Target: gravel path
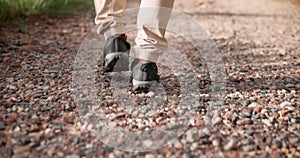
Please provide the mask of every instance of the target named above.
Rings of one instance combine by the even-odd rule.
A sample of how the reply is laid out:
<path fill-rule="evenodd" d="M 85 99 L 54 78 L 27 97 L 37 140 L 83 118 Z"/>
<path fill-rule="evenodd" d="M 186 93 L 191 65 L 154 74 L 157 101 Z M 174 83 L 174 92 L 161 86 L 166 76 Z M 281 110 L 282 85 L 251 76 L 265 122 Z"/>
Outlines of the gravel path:
<path fill-rule="evenodd" d="M 207 66 L 203 58 L 195 56 L 195 52 L 187 41 L 171 33 L 166 36 L 172 40 L 171 46 L 181 51 L 195 68 L 195 75 L 199 84 L 199 97 L 202 104 L 195 109 L 196 116 L 191 120 L 187 130 L 179 137 L 172 142 L 156 150 L 145 152 L 128 152 L 112 148 L 102 143 L 91 132 L 91 126 L 80 119 L 77 107 L 72 96 L 72 80 L 73 64 L 78 49 L 82 41 L 94 26 L 93 21 L 93 13 L 79 13 L 73 17 L 62 19 L 55 19 L 42 16 L 33 16 L 27 17 L 23 26 L 29 29 L 25 34 L 16 26 L 1 26 L 0 81 L 0 157 L 66 157 L 70 158 L 85 157 L 144 157 L 148 158 L 207 157 L 300 157 L 300 8 L 299 1 L 271 0 L 258 0 L 254 1 L 238 0 L 177 0 L 175 4 L 175 10 L 182 11 L 196 20 L 207 32 L 216 43 L 223 56 L 224 67 L 226 71 L 226 94 L 223 99 L 224 105 L 219 107 L 219 111 L 211 116 L 214 127 L 211 131 L 203 127 L 207 115 L 211 91 L 209 89 L 211 82 L 207 73 Z M 97 95 L 101 98 L 99 106 L 107 117 L 118 126 L 129 131 L 144 131 L 155 130 L 171 122 L 174 117 L 180 113 L 179 99 L 181 90 L 179 81 L 180 75 L 191 77 L 185 74 L 173 74 L 165 65 L 159 65 L 163 85 L 169 83 L 165 94 L 168 99 L 155 97 L 156 93 L 138 94 L 127 93 L 132 97 L 131 102 L 137 105 L 140 109 L 128 113 L 113 96 L 109 84 L 110 77 L 97 72 Z M 163 110 L 145 106 L 149 103 L 156 104 L 153 98 L 164 103 Z M 139 112 L 145 109 L 154 113 L 150 116 Z M 127 3 L 131 7 L 137 6 L 136 2 L 132 0 Z"/>

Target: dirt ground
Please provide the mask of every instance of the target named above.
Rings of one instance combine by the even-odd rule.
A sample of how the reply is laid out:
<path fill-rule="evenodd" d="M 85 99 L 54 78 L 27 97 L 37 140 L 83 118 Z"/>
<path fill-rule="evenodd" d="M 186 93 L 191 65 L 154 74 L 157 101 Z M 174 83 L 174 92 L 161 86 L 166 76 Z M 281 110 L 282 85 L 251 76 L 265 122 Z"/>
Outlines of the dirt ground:
<path fill-rule="evenodd" d="M 104 144 L 92 135 L 88 126 L 81 121 L 77 113 L 76 105 L 72 96 L 72 79 L 73 65 L 77 51 L 82 41 L 95 25 L 93 24 L 94 13 L 89 12 L 77 13 L 74 16 L 62 19 L 50 18 L 46 16 L 32 15 L 26 18 L 22 27 L 27 28 L 27 32 L 22 31 L 19 26 L 9 25 L 0 27 L 1 36 L 0 41 L 1 50 L 0 57 L 0 117 L 0 157 L 66 157 L 70 158 L 85 157 L 144 157 L 148 158 L 207 157 L 300 157 L 300 6 L 299 1 L 271 0 L 255 0 L 251 1 L 243 0 L 176 0 L 174 9 L 182 12 L 194 18 L 214 41 L 221 52 L 226 74 L 226 94 L 223 99 L 224 103 L 214 121 L 215 129 L 204 135 L 202 126 L 204 119 L 201 114 L 207 111 L 205 106 L 198 109 L 199 117 L 195 117 L 186 131 L 172 142 L 156 150 L 144 152 L 130 152 L 114 149 Z M 191 63 L 198 64 L 199 74 L 202 68 L 197 59 L 193 60 L 191 52 L 186 51 L 186 55 L 191 57 Z M 175 75 L 167 75 L 162 72 L 162 81 L 168 81 Z M 132 7 L 138 6 L 137 1 L 129 0 L 127 6 Z M 108 96 L 106 89 L 100 87 L 101 95 Z M 167 110 L 163 116 L 172 117 L 172 113 Z M 110 103 L 107 99 L 103 104 L 110 109 Z M 200 83 L 206 84 L 206 80 L 199 79 Z M 175 37 L 171 33 L 167 38 Z M 203 102 L 209 102 L 204 98 Z M 188 48 L 183 45 L 182 49 Z"/>

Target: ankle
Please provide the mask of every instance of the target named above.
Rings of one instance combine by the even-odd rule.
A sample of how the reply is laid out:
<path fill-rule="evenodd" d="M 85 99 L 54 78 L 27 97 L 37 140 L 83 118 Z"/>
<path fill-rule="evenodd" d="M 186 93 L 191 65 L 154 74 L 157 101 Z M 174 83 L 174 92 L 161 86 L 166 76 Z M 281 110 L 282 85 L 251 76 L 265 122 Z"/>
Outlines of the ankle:
<path fill-rule="evenodd" d="M 133 61 L 140 63 L 140 62 L 145 63 L 152 63 L 152 61 L 143 59 L 135 58 L 135 60 Z"/>

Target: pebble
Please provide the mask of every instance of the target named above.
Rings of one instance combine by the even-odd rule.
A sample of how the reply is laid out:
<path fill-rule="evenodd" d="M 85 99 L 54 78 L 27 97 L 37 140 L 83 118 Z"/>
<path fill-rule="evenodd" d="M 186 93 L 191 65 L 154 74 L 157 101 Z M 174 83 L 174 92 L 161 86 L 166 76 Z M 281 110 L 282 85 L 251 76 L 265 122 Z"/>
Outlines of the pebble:
<path fill-rule="evenodd" d="M 55 151 L 53 148 L 48 149 L 46 150 L 47 154 L 49 157 L 53 157 L 53 155 Z"/>
<path fill-rule="evenodd" d="M 212 142 L 212 145 L 216 147 L 218 147 L 220 145 L 220 141 L 216 139 L 215 138 Z"/>
<path fill-rule="evenodd" d="M 17 117 L 18 119 L 18 114 L 14 112 L 12 112 L 12 114 L 11 112 L 9 116 L 6 120 L 6 124 L 11 124 L 16 121 Z"/>
<path fill-rule="evenodd" d="M 212 120 L 213 125 L 215 125 L 219 123 L 223 120 L 221 117 L 216 117 L 216 118 Z"/>
<path fill-rule="evenodd" d="M 271 121 L 268 119 L 262 119 L 262 122 L 268 126 L 272 126 Z"/>
<path fill-rule="evenodd" d="M 146 94 L 144 95 L 147 97 L 151 98 L 155 96 L 155 93 L 151 91 Z"/>
<path fill-rule="evenodd" d="M 184 147 L 182 143 L 176 143 L 175 146 L 176 149 L 183 149 L 183 147 Z"/>
<path fill-rule="evenodd" d="M 35 148 L 39 146 L 40 146 L 41 142 L 40 144 L 40 141 L 36 141 L 38 142 L 33 142 L 28 145 L 32 148 Z"/>
<path fill-rule="evenodd" d="M 62 157 L 64 156 L 64 153 L 62 152 L 57 152 L 57 154 L 56 152 L 57 156 Z"/>
<path fill-rule="evenodd" d="M 241 141 L 243 145 L 248 145 L 249 144 L 249 140 L 248 139 L 244 139 Z"/>
<path fill-rule="evenodd" d="M 19 138 L 19 140 L 22 144 L 26 144 L 30 143 L 30 137 L 27 135 L 21 135 Z"/>
<path fill-rule="evenodd" d="M 109 153 L 109 154 L 108 158 L 115 158 L 115 154 L 113 153 Z"/>
<path fill-rule="evenodd" d="M 90 149 L 88 148 L 93 148 L 93 144 L 86 144 L 85 148 Z"/>
<path fill-rule="evenodd" d="M 154 143 L 150 140 L 146 140 L 144 142 L 143 140 L 143 144 L 147 147 L 149 147 Z"/>
<path fill-rule="evenodd" d="M 0 122 L 0 130 L 5 130 L 5 124 L 2 122 Z"/>
<path fill-rule="evenodd" d="M 175 115 L 176 114 L 172 111 L 167 111 L 166 115 L 170 118 L 173 118 Z"/>
<path fill-rule="evenodd" d="M 263 114 L 265 114 L 268 110 L 264 108 L 261 110 L 262 115 Z"/>
<path fill-rule="evenodd" d="M 80 156 L 78 155 L 73 154 L 71 155 L 67 155 L 66 158 L 80 158 Z"/>
<path fill-rule="evenodd" d="M 296 117 L 295 122 L 296 123 L 300 124 L 300 117 Z"/>
<path fill-rule="evenodd" d="M 13 149 L 13 153 L 17 155 L 24 153 L 30 150 L 30 146 L 18 146 Z"/>
<path fill-rule="evenodd" d="M 72 140 L 73 145 L 74 144 L 78 144 L 80 142 L 80 138 L 78 137 L 74 137 Z"/>
<path fill-rule="evenodd" d="M 63 118 L 64 122 L 69 123 L 73 123 L 75 118 L 75 114 L 72 112 L 70 112 L 70 113 L 64 116 Z"/>
<path fill-rule="evenodd" d="M 22 129 L 18 126 L 15 126 L 14 131 L 14 132 L 18 132 Z"/>
<path fill-rule="evenodd" d="M 262 107 L 256 107 L 253 109 L 256 113 L 260 113 L 262 109 Z"/>
<path fill-rule="evenodd" d="M 244 125 L 251 124 L 254 122 L 249 118 L 243 118 L 239 120 L 237 120 L 236 124 L 239 125 Z"/>
<path fill-rule="evenodd" d="M 224 150 L 229 150 L 233 149 L 237 147 L 236 144 L 237 146 L 236 142 L 237 144 L 237 140 L 234 138 L 230 138 L 226 145 L 224 146 Z"/>
<path fill-rule="evenodd" d="M 280 103 L 280 107 L 283 108 L 285 108 L 291 111 L 295 110 L 295 106 L 294 108 L 291 103 L 287 101 L 283 101 L 285 102 Z"/>
<path fill-rule="evenodd" d="M 139 111 L 137 110 L 136 110 L 132 112 L 131 116 L 133 117 L 137 117 L 139 115 Z"/>
<path fill-rule="evenodd" d="M 145 158 L 155 158 L 157 157 L 153 154 L 147 154 L 146 153 Z"/>
<path fill-rule="evenodd" d="M 124 112 L 120 112 L 122 113 L 119 113 L 111 117 L 111 120 L 113 120 L 117 119 L 121 117 L 123 117 L 127 114 Z"/>
<path fill-rule="evenodd" d="M 299 142 L 299 138 L 295 137 L 293 138 L 289 138 L 289 140 L 290 144 L 294 144 Z"/>
<path fill-rule="evenodd" d="M 187 142 L 194 142 L 195 140 L 195 136 L 196 138 L 197 133 L 193 132 L 195 131 L 189 130 L 186 132 L 186 138 Z"/>
<path fill-rule="evenodd" d="M 197 150 L 198 146 L 198 142 L 194 142 L 194 144 L 193 142 L 190 148 L 192 152 L 193 151 Z"/>
<path fill-rule="evenodd" d="M 242 147 L 243 151 L 249 151 L 247 152 L 254 150 L 254 146 L 252 145 L 246 145 Z"/>
<path fill-rule="evenodd" d="M 255 102 L 253 102 L 247 106 L 249 107 L 247 108 L 255 108 L 259 106 L 259 104 Z"/>

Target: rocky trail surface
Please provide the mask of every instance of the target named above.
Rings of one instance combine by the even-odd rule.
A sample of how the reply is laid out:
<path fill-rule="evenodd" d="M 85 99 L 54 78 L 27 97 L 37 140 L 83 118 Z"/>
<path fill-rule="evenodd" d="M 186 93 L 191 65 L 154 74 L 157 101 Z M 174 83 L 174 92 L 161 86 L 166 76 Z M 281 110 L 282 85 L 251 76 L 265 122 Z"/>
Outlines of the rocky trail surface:
<path fill-rule="evenodd" d="M 78 108 L 73 96 L 72 76 L 74 77 L 74 61 L 81 43 L 94 26 L 93 19 L 94 13 L 78 13 L 70 18 L 58 19 L 33 15 L 26 18 L 22 27 L 29 29 L 25 33 L 17 26 L 1 26 L 0 55 L 0 157 L 65 157 L 69 158 L 90 157 L 142 157 L 148 158 L 207 157 L 300 157 L 300 1 L 272 0 L 257 0 L 253 1 L 241 0 L 176 0 L 174 9 L 182 12 L 194 18 L 202 27 L 216 44 L 221 54 L 226 74 L 224 84 L 225 95 L 222 99 L 223 104 L 211 118 L 213 129 L 204 128 L 206 114 L 209 110 L 207 106 L 211 97 L 209 73 L 204 59 L 196 55 L 195 50 L 188 42 L 174 33 L 166 33 L 171 46 L 181 51 L 195 69 L 193 75 L 171 73 L 167 66 L 159 64 L 162 85 L 166 85 L 166 97 L 162 97 L 152 92 L 144 94 L 136 94 L 128 93 L 131 97 L 130 102 L 136 104 L 136 109 L 129 111 L 120 105 L 118 100 L 113 97 L 110 87 L 110 76 L 101 73 L 101 66 L 97 68 L 95 84 L 100 101 L 99 106 L 91 109 L 100 108 L 110 121 L 120 128 L 133 132 L 157 130 L 166 124 L 172 122 L 172 118 L 180 114 L 180 104 L 181 92 L 179 79 L 180 75 L 190 78 L 196 77 L 200 87 L 194 87 L 200 91 L 197 96 L 202 104 L 194 109 L 194 117 L 189 122 L 188 128 L 175 140 L 156 150 L 139 152 L 131 152 L 115 149 L 102 143 L 91 131 L 92 127 L 81 119 Z M 163 108 L 157 111 L 147 105 L 157 104 L 150 99 L 163 102 Z M 131 0 L 127 2 L 129 7 L 135 7 L 139 5 L 136 1 Z M 142 110 L 155 111 L 151 116 L 145 115 Z M 144 142 L 150 146 L 156 142 Z M 130 33 L 129 40 L 134 40 Z"/>

